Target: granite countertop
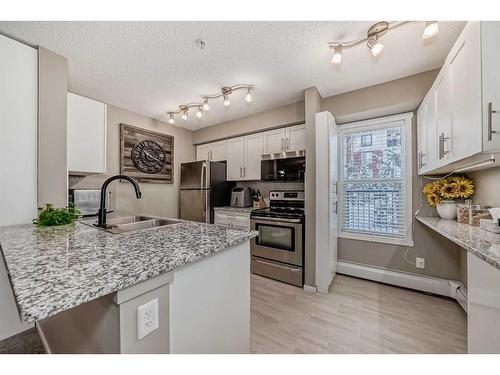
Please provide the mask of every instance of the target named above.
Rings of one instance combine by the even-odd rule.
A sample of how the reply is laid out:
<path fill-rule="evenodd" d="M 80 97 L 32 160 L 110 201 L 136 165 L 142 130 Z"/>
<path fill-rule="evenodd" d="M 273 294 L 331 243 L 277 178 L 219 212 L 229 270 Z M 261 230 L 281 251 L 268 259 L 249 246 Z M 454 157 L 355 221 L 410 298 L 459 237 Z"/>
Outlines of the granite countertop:
<path fill-rule="evenodd" d="M 500 270 L 500 234 L 496 234 L 491 232 L 486 231 L 478 227 L 460 223 L 454 220 L 447 220 L 436 217 L 416 217 L 417 220 L 465 249 L 489 264 Z"/>
<path fill-rule="evenodd" d="M 224 210 L 228 211 L 239 212 L 250 213 L 255 210 L 259 210 L 257 208 L 249 207 L 238 207 L 226 206 L 222 206 L 220 207 L 214 207 L 214 210 Z"/>
<path fill-rule="evenodd" d="M 78 222 L 66 226 L 40 228 L 33 225 L 23 225 L 7 227 L 0 227 L 0 245 L 22 321 L 29 322 L 39 320 L 105 295 L 117 291 L 185 265 L 202 259 L 257 235 L 255 231 L 231 229 L 209 224 L 181 221 L 176 224 L 168 226 L 119 234 L 112 234 Z"/>

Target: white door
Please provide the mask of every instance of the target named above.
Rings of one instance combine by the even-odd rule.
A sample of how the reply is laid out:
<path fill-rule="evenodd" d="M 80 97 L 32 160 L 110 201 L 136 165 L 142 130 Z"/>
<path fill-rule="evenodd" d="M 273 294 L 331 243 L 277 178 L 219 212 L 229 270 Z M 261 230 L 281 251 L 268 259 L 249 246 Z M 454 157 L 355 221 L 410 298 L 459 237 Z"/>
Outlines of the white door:
<path fill-rule="evenodd" d="M 209 145 L 200 145 L 196 147 L 196 159 L 197 161 L 204 160 L 209 160 L 209 153 L 210 149 Z"/>
<path fill-rule="evenodd" d="M 449 158 L 455 160 L 459 160 L 475 154 L 481 152 L 482 146 L 481 91 L 480 29 L 479 22 L 469 22 L 460 36 L 453 48 L 450 54 L 448 67 L 450 79 L 450 88 L 452 108 L 452 138 L 452 144 L 453 148 Z"/>
<path fill-rule="evenodd" d="M 238 138 L 234 138 L 227 141 L 227 179 L 232 181 L 243 180 L 243 169 L 245 162 L 245 140 L 243 136 Z"/>
<path fill-rule="evenodd" d="M 245 137 L 245 163 L 243 172 L 243 176 L 245 180 L 261 180 L 261 169 L 262 147 L 263 140 L 262 133 L 251 135 Z"/>
<path fill-rule="evenodd" d="M 500 151 L 500 145 L 500 68 L 500 50 L 499 48 L 500 22 L 481 22 L 482 36 L 482 75 L 483 93 L 482 97 L 483 129 L 483 148 L 487 151 Z"/>
<path fill-rule="evenodd" d="M 305 150 L 305 125 L 299 125 L 286 128 L 285 144 L 287 150 Z"/>
<path fill-rule="evenodd" d="M 0 226 L 14 225 L 31 223 L 37 212 L 37 98 L 37 50 L 4 36 L 0 35 L 0 150 L 2 154 L 2 160 L 0 164 L 0 175 L 2 179 L 0 186 Z M 23 323 L 20 320 L 7 273 L 1 255 L 0 258 L 0 341 L 33 326 Z"/>
<path fill-rule="evenodd" d="M 210 153 L 210 160 L 215 161 L 223 161 L 227 160 L 226 145 L 226 141 L 219 141 L 221 142 L 217 142 L 210 144 L 211 148 Z"/>
<path fill-rule="evenodd" d="M 263 142 L 264 144 L 263 153 L 266 154 L 278 152 L 281 152 L 285 150 L 285 144 L 284 146 L 285 138 L 285 129 L 276 129 L 269 131 L 263 133 Z"/>
<path fill-rule="evenodd" d="M 106 173 L 106 104 L 68 92 L 67 99 L 67 148 L 68 170 L 73 172 Z"/>
<path fill-rule="evenodd" d="M 443 67 L 441 77 L 438 78 L 438 83 L 435 89 L 435 100 L 436 122 L 437 137 L 438 141 L 437 144 L 438 148 L 437 152 L 438 156 L 438 163 L 448 159 L 453 146 L 452 141 L 452 111 L 450 85 L 450 77 L 446 67 Z"/>
<path fill-rule="evenodd" d="M 338 182 L 337 163 L 337 127 L 334 118 L 330 112 L 322 112 L 316 114 L 316 224 L 316 270 L 315 274 L 317 291 L 321 293 L 328 293 L 329 287 L 335 275 L 337 267 L 337 253 L 338 231 L 337 206 L 338 206 L 337 195 Z"/>

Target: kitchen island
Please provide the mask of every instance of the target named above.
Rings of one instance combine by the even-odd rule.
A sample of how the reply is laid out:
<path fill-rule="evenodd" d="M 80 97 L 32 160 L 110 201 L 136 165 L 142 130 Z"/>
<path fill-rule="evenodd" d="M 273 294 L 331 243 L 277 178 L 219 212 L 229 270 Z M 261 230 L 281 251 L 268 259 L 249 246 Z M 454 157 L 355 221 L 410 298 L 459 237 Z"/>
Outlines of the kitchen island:
<path fill-rule="evenodd" d="M 250 259 L 249 240 L 258 234 L 254 231 L 230 229 L 208 224 L 180 221 L 173 225 L 118 234 L 112 234 L 79 222 L 66 226 L 41 228 L 31 225 L 24 225 L 0 228 L 0 245 L 22 322 L 36 322 L 42 339 L 49 352 L 124 353 L 218 353 L 248 352 L 250 323 Z M 158 328 L 139 340 L 138 307 L 156 300 Z"/>

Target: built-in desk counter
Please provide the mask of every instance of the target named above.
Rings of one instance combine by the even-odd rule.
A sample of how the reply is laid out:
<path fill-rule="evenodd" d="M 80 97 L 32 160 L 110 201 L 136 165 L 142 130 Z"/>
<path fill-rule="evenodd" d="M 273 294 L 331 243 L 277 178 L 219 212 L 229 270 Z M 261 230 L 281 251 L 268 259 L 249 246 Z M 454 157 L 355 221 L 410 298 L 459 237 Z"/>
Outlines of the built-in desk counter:
<path fill-rule="evenodd" d="M 468 353 L 500 353 L 500 234 L 495 234 L 467 224 L 460 224 L 453 220 L 446 220 L 435 217 L 417 217 L 418 221 L 464 248 L 467 252 L 468 325 Z"/>

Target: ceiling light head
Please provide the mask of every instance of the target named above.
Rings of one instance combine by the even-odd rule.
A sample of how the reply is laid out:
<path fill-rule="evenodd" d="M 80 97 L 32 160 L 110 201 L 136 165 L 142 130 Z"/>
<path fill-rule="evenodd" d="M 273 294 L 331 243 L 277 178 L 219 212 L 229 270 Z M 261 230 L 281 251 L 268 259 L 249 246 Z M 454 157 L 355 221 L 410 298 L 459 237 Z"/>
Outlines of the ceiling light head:
<path fill-rule="evenodd" d="M 169 118 L 168 121 L 170 124 L 174 124 L 175 122 L 173 114 L 171 114 L 173 113 L 169 114 Z"/>
<path fill-rule="evenodd" d="M 183 105 L 179 107 L 182 112 L 181 119 L 185 121 L 187 120 L 188 116 L 188 107 Z"/>
<path fill-rule="evenodd" d="M 195 114 L 197 118 L 202 118 L 203 113 L 202 112 L 203 110 L 201 106 L 200 106 L 196 112 Z"/>
<path fill-rule="evenodd" d="M 389 23 L 386 21 L 380 21 L 382 22 L 378 22 L 371 26 L 367 32 L 367 36 L 368 38 L 373 37 L 378 37 L 378 35 L 383 33 L 389 29 Z"/>
<path fill-rule="evenodd" d="M 382 51 L 384 49 L 384 45 L 378 40 L 378 36 L 374 37 L 370 37 L 367 42 L 367 45 L 370 49 L 374 57 L 378 56 Z"/>
<path fill-rule="evenodd" d="M 210 110 L 210 107 L 208 103 L 208 98 L 203 98 L 203 110 L 208 111 Z"/>
<path fill-rule="evenodd" d="M 224 106 L 229 106 L 230 104 L 230 102 L 228 94 L 224 93 L 223 96 L 224 102 L 223 100 Z"/>
<path fill-rule="evenodd" d="M 245 97 L 245 101 L 248 103 L 252 102 L 253 98 L 252 97 L 252 93 L 251 88 L 248 88 L 247 91 L 247 93 Z"/>
<path fill-rule="evenodd" d="M 427 39 L 431 38 L 435 36 L 439 33 L 439 29 L 438 22 L 436 21 L 426 21 L 426 25 L 422 36 L 423 39 Z"/>
<path fill-rule="evenodd" d="M 334 55 L 332 56 L 331 63 L 336 65 L 341 64 L 342 54 L 343 50 L 343 46 L 340 44 L 333 47 L 334 49 Z"/>

